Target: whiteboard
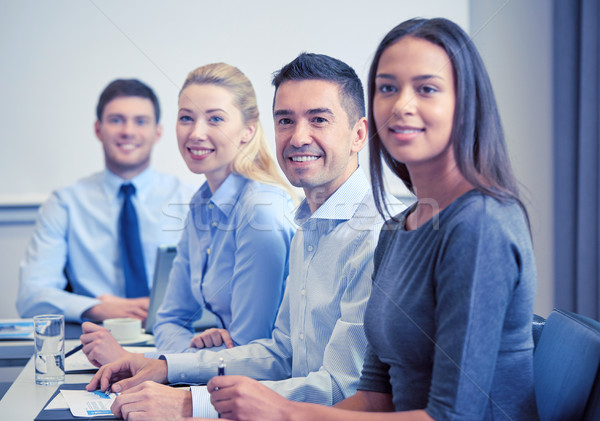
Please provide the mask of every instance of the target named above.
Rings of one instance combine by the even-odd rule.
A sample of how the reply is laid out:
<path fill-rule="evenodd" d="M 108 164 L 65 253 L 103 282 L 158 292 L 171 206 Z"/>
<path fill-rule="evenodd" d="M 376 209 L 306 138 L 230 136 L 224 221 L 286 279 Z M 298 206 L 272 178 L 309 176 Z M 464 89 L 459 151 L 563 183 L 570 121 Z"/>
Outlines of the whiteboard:
<path fill-rule="evenodd" d="M 230 0 L 226 1 L 68 0 L 0 0 L 0 55 L 3 64 L 0 68 L 0 125 L 2 132 L 0 143 L 0 204 L 17 204 L 43 201 L 52 190 L 70 184 L 79 178 L 102 169 L 104 165 L 101 146 L 94 134 L 95 109 L 99 94 L 110 81 L 117 78 L 138 78 L 153 87 L 161 103 L 164 134 L 153 153 L 152 166 L 158 170 L 176 174 L 186 181 L 199 185 L 204 179 L 189 172 L 176 147 L 175 126 L 178 91 L 189 71 L 204 64 L 221 60 L 238 67 L 252 80 L 257 93 L 262 122 L 274 148 L 271 109 L 273 91 L 271 80 L 272 73 L 304 51 L 331 55 L 351 64 L 365 83 L 372 54 L 384 34 L 401 21 L 413 17 L 448 17 L 469 31 L 469 0 L 396 0 L 344 1 L 306 0 L 297 2 Z M 366 147 L 359 157 L 364 170 L 368 169 L 368 153 Z"/>

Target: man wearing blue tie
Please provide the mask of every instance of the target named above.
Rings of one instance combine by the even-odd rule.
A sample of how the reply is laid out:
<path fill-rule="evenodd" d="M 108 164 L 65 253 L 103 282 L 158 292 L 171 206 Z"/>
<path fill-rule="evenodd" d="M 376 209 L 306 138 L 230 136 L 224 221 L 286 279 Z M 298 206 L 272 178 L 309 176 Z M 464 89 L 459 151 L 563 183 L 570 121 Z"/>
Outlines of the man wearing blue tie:
<path fill-rule="evenodd" d="M 46 203 L 41 207 L 35 231 L 20 267 L 20 283 L 17 308 L 22 318 L 44 313 L 62 313 L 67 321 L 93 320 L 98 321 L 115 317 L 133 317 L 145 320 L 149 302 L 149 281 L 152 277 L 157 246 L 161 244 L 176 244 L 181 232 L 186 211 L 193 188 L 185 185 L 174 176 L 158 173 L 149 167 L 152 148 L 161 137 L 160 110 L 158 100 L 152 89 L 140 81 L 119 79 L 112 82 L 104 89 L 98 101 L 95 132 L 103 147 L 105 162 L 105 169 L 54 192 Z"/>

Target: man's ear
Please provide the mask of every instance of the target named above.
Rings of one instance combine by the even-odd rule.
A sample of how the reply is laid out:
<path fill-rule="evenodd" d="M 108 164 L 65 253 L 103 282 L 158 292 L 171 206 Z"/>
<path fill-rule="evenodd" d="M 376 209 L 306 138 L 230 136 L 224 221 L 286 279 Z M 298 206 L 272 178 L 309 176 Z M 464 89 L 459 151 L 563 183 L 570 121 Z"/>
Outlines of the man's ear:
<path fill-rule="evenodd" d="M 102 142 L 103 140 L 100 133 L 101 123 L 97 119 L 94 125 L 94 130 L 97 138 Z"/>
<path fill-rule="evenodd" d="M 157 124 L 156 127 L 156 135 L 154 144 L 156 144 L 160 139 L 163 133 L 163 128 L 161 124 Z"/>
<path fill-rule="evenodd" d="M 357 153 L 362 150 L 366 143 L 368 136 L 368 122 L 366 118 L 362 116 L 355 124 L 352 131 L 353 133 L 353 138 L 351 148 L 351 152 Z"/>

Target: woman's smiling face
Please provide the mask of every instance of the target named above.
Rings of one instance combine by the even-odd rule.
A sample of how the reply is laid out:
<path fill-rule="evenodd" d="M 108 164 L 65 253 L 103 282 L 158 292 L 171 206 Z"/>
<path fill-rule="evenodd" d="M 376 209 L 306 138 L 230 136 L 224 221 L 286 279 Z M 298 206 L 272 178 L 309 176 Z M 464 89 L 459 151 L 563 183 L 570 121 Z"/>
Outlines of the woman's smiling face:
<path fill-rule="evenodd" d="M 382 54 L 377 68 L 373 106 L 373 111 L 376 127 L 384 147 L 394 159 L 405 164 L 410 168 L 434 160 L 454 158 L 450 142 L 456 99 L 452 64 L 444 49 L 426 40 L 405 36 L 387 48 Z"/>
<path fill-rule="evenodd" d="M 255 126 L 245 124 L 241 111 L 234 104 L 233 95 L 225 88 L 219 86 L 207 84 L 202 85 L 192 84 L 185 88 L 181 93 L 179 100 L 179 108 L 176 131 L 180 152 L 189 168 L 192 172 L 205 175 L 212 192 L 216 190 L 231 172 L 231 163 L 239 152 L 240 145 L 251 140 L 255 130 Z"/>

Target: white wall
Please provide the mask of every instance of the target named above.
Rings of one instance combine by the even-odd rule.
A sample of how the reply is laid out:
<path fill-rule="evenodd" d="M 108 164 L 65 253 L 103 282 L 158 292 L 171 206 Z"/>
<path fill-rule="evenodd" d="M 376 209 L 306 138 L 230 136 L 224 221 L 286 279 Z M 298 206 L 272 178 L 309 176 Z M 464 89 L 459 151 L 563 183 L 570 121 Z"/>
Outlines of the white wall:
<path fill-rule="evenodd" d="M 517 177 L 522 184 L 522 188 L 530 216 L 538 271 L 538 290 L 535 309 L 538 314 L 547 316 L 553 308 L 554 281 L 553 260 L 553 223 L 552 122 L 552 0 L 507 1 L 503 0 L 472 0 L 471 5 L 471 34 L 483 57 L 491 77 L 504 126 L 510 155 Z"/>
<path fill-rule="evenodd" d="M 223 60 L 239 66 L 255 84 L 266 129 L 272 139 L 270 74 L 302 50 L 326 53 L 350 62 L 365 81 L 370 59 L 379 39 L 396 23 L 413 16 L 444 16 L 455 20 L 471 33 L 485 61 L 493 82 L 506 132 L 508 145 L 517 176 L 523 184 L 532 222 L 539 276 L 536 312 L 545 316 L 552 310 L 553 290 L 551 79 L 551 0 L 508 1 L 504 0 L 369 1 L 307 1 L 285 4 L 278 1 L 254 1 L 250 7 L 247 1 L 237 0 L 224 3 L 201 1 L 126 1 L 30 0 L 18 1 L 0 0 L 0 54 L 3 64 L 0 68 L 0 125 L 2 132 L 0 143 L 0 203 L 34 202 L 44 198 L 50 191 L 102 167 L 101 149 L 93 134 L 94 108 L 101 89 L 115 77 L 139 77 L 154 87 L 161 100 L 165 133 L 155 153 L 154 166 L 197 182 L 187 171 L 174 144 L 174 119 L 178 88 L 189 70 L 204 63 Z M 19 258 L 23 253 L 33 226 L 12 222 L 2 224 L 0 211 L 0 288 L 0 318 L 17 315 L 14 308 Z M 363 153 L 360 160 L 366 165 L 367 154 Z"/>
<path fill-rule="evenodd" d="M 208 62 L 225 61 L 242 69 L 255 84 L 261 113 L 270 138 L 272 134 L 270 111 L 272 98 L 271 74 L 302 51 L 326 53 L 347 61 L 365 80 L 372 53 L 381 37 L 398 22 L 417 15 L 428 17 L 439 15 L 453 19 L 468 29 L 468 1 L 427 0 L 423 1 L 370 1 L 368 8 L 363 0 L 328 1 L 308 0 L 298 2 L 230 0 L 226 2 L 181 0 L 170 1 L 134 0 L 124 2 L 117 0 L 27 0 L 18 2 L 4 1 L 0 18 L 0 55 L 4 64 L 0 69 L 0 86 L 3 98 L 0 104 L 0 124 L 4 138 L 0 145 L 0 178 L 12 181 L 0 184 L 0 202 L 22 202 L 44 197 L 52 190 L 104 166 L 100 146 L 93 134 L 94 112 L 99 93 L 110 80 L 119 77 L 137 77 L 154 87 L 161 101 L 165 133 L 155 152 L 154 166 L 200 183 L 187 169 L 175 146 L 174 127 L 178 90 L 189 71 Z"/>
<path fill-rule="evenodd" d="M 49 192 L 103 167 L 101 148 L 93 135 L 94 111 L 98 96 L 106 84 L 116 77 L 137 77 L 151 85 L 162 102 L 164 134 L 154 153 L 153 165 L 160 170 L 175 173 L 188 180 L 200 184 L 201 180 L 189 173 L 175 146 L 174 126 L 178 90 L 187 73 L 195 67 L 214 61 L 225 61 L 242 69 L 254 83 L 265 128 L 271 140 L 273 131 L 270 114 L 272 97 L 271 74 L 302 51 L 329 54 L 350 63 L 365 82 L 372 55 L 382 36 L 396 24 L 408 18 L 443 16 L 455 21 L 469 31 L 469 0 L 370 0 L 341 0 L 337 1 L 305 0 L 298 2 L 230 0 L 225 2 L 180 0 L 165 1 L 147 0 L 24 0 L 20 1 L 0 0 L 0 93 L 0 125 L 2 132 L 0 143 L 0 205 L 34 203 L 45 199 Z M 32 229 L 31 225 L 2 221 L 4 212 L 0 208 L 0 288 L 0 318 L 16 315 L 14 304 L 18 279 L 18 262 Z M 369 154 L 361 153 L 361 162 L 366 166 Z"/>

